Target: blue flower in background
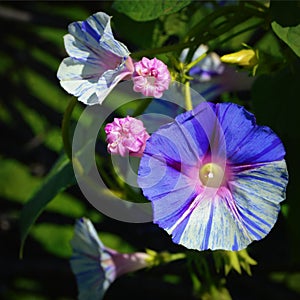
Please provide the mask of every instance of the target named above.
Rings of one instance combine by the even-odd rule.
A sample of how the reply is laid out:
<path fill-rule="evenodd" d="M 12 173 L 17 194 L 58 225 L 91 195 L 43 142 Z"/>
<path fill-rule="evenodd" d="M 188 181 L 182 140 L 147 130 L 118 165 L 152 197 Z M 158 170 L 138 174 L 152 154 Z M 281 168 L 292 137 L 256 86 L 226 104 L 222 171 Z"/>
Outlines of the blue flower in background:
<path fill-rule="evenodd" d="M 200 45 L 193 54 L 192 62 L 208 51 L 207 55 L 194 66 L 188 73 L 194 78 L 191 82 L 191 88 L 201 94 L 208 101 L 213 101 L 220 95 L 225 92 L 242 91 L 250 90 L 255 78 L 249 76 L 248 72 L 237 72 L 236 68 L 222 63 L 219 56 L 216 52 L 209 52 L 209 48 L 205 45 Z M 180 59 L 183 63 L 187 56 L 189 49 L 187 48 L 181 52 Z"/>
<path fill-rule="evenodd" d="M 270 128 L 257 125 L 254 116 L 242 107 L 232 103 L 222 103 L 216 104 L 203 102 L 194 109 L 176 117 L 175 121 L 163 126 L 151 135 L 146 144 L 145 150 L 141 160 L 138 175 L 138 182 L 144 194 L 152 203 L 154 218 L 154 222 L 171 234 L 174 242 L 191 249 L 203 250 L 208 249 L 240 250 L 246 248 L 252 241 L 259 240 L 266 236 L 276 222 L 280 208 L 280 202 L 284 200 L 288 176 L 285 160 L 285 151 L 281 141 Z"/>
<path fill-rule="evenodd" d="M 138 252 L 127 254 L 120 253 L 103 245 L 99 238 L 97 233 L 93 225 L 90 220 L 83 218 L 76 221 L 74 237 L 71 241 L 73 252 L 70 262 L 73 273 L 75 274 L 79 293 L 78 298 L 80 300 L 98 300 L 102 299 L 106 291 L 114 280 L 118 277 L 126 273 L 135 271 L 147 267 L 150 263 L 150 255 L 142 252 Z"/>
<path fill-rule="evenodd" d="M 78 100 L 88 105 L 101 104 L 105 98 L 119 81 L 132 74 L 134 67 L 127 48 L 124 44 L 114 39 L 110 24 L 111 17 L 101 11 L 89 17 L 86 21 L 71 23 L 68 28 L 69 34 L 64 36 L 65 49 L 70 57 L 64 59 L 60 65 L 57 73 L 61 86 L 69 93 L 77 97 Z"/>
<path fill-rule="evenodd" d="M 217 53 L 213 52 L 211 52 L 205 57 L 190 70 L 189 73 L 194 79 L 195 80 L 201 82 L 206 82 L 212 79 L 212 77 L 219 75 L 221 75 L 224 71 L 225 66 L 224 65 L 220 60 L 220 58 Z M 204 45 L 200 45 L 194 53 L 191 61 L 194 61 L 209 50 L 208 46 Z M 180 60 L 183 61 L 185 60 L 189 50 L 190 49 L 186 48 L 182 52 L 180 56 Z"/>

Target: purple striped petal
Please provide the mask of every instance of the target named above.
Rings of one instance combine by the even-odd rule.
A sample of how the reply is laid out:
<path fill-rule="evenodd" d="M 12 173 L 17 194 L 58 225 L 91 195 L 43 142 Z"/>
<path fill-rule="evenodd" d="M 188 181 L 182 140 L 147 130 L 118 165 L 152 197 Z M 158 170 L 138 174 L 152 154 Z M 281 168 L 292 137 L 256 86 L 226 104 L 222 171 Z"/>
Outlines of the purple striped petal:
<path fill-rule="evenodd" d="M 282 143 L 278 137 L 270 128 L 263 126 L 257 126 L 254 115 L 246 110 L 241 106 L 233 104 L 217 104 L 216 106 L 218 118 L 219 118 L 226 142 L 227 156 L 231 163 L 235 165 L 253 164 L 282 160 L 285 154 L 285 151 Z"/>

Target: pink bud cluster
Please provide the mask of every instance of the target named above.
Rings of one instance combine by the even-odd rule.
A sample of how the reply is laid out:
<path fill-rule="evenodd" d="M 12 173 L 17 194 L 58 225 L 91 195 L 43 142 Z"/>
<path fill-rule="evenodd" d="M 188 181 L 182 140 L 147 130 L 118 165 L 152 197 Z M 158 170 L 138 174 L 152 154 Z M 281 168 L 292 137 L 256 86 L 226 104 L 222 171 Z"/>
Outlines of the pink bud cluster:
<path fill-rule="evenodd" d="M 135 92 L 139 92 L 146 96 L 159 98 L 162 97 L 164 91 L 168 89 L 171 78 L 170 74 L 166 65 L 161 61 L 155 58 L 150 59 L 143 57 L 141 61 L 134 63 L 134 71 L 132 75 L 132 79 L 134 84 L 133 88 Z"/>
<path fill-rule="evenodd" d="M 146 145 L 146 140 L 150 137 L 145 128 L 142 121 L 129 116 L 123 118 L 114 118 L 114 121 L 112 123 L 108 123 L 105 127 L 105 131 L 107 136 L 106 140 L 108 144 L 107 148 L 110 153 L 119 155 L 124 156 L 128 155 L 140 157 L 142 155 Z"/>

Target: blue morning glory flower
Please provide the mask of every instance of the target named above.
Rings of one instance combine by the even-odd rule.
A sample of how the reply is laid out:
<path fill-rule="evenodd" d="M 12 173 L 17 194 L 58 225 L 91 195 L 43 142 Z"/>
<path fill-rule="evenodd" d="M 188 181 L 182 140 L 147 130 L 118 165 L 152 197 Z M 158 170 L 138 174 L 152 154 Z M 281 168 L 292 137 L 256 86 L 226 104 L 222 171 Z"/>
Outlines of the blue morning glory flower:
<path fill-rule="evenodd" d="M 83 21 L 71 23 L 68 28 L 70 34 L 64 35 L 64 44 L 69 57 L 64 59 L 60 65 L 57 73 L 61 86 L 69 93 L 79 98 L 78 100 L 88 105 L 101 104 L 105 98 L 119 81 L 132 74 L 134 69 L 132 61 L 129 55 L 129 51 L 124 44 L 114 39 L 110 23 L 111 17 L 101 11 Z"/>
<path fill-rule="evenodd" d="M 194 109 L 177 116 L 174 122 L 163 126 L 151 135 L 147 142 L 140 164 L 138 175 L 138 182 L 144 194 L 152 203 L 154 218 L 154 222 L 167 231 L 172 237 L 174 242 L 191 249 L 202 250 L 209 249 L 240 250 L 246 248 L 252 241 L 259 240 L 267 235 L 276 222 L 280 208 L 280 202 L 284 201 L 288 175 L 285 160 L 285 151 L 282 143 L 278 137 L 270 128 L 257 125 L 253 114 L 247 111 L 241 106 L 231 103 L 222 103 L 216 104 L 203 102 Z"/>
<path fill-rule="evenodd" d="M 79 293 L 78 298 L 80 300 L 101 300 L 112 282 L 118 277 L 126 273 L 135 271 L 149 266 L 151 255 L 141 252 L 137 252 L 128 254 L 124 253 L 120 253 L 104 245 L 99 238 L 97 233 L 91 221 L 85 218 L 82 218 L 76 221 L 74 237 L 71 241 L 73 252 L 70 262 L 73 273 L 75 274 Z"/>

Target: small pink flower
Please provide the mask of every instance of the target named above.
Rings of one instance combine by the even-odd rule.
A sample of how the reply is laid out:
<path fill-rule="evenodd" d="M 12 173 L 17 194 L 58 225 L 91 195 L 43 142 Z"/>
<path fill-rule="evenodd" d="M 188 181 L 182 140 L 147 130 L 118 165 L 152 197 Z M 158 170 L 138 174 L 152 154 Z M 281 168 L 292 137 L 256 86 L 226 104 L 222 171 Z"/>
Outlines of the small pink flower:
<path fill-rule="evenodd" d="M 133 88 L 135 92 L 139 92 L 146 96 L 149 96 L 159 98 L 162 96 L 164 91 L 168 89 L 171 78 L 170 74 L 166 65 L 161 61 L 155 58 L 150 60 L 147 58 L 143 57 L 141 61 L 134 63 L 135 70 L 132 76 L 132 79 L 134 84 Z"/>
<path fill-rule="evenodd" d="M 105 131 L 107 135 L 106 140 L 108 144 L 107 148 L 110 153 L 114 154 L 118 154 L 122 156 L 130 155 L 133 156 L 141 156 L 145 148 L 146 140 L 150 137 L 143 125 L 143 122 L 137 119 L 128 116 L 124 118 L 114 118 L 114 121 L 112 123 L 108 123 L 105 127 Z"/>

